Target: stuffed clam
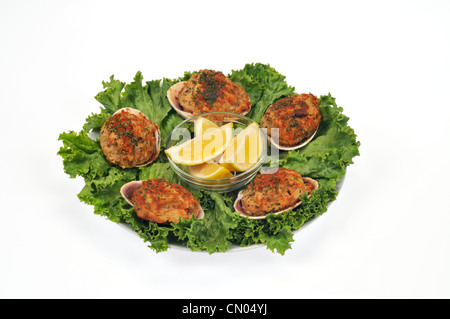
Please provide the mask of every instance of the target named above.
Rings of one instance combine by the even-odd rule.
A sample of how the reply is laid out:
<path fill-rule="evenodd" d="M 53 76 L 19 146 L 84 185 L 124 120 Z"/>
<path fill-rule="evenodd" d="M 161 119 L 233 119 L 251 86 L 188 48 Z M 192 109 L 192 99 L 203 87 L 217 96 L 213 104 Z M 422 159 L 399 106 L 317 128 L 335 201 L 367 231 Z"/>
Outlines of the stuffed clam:
<path fill-rule="evenodd" d="M 127 168 L 145 166 L 151 163 L 158 157 L 160 150 L 160 131 L 158 125 L 152 122 L 148 117 L 138 110 L 131 108 L 122 108 L 117 111 L 107 119 L 101 128 L 100 133 L 100 145 L 103 153 L 108 161 L 113 164 L 118 165 L 122 168 Z"/>
<path fill-rule="evenodd" d="M 318 182 L 313 179 L 301 176 L 297 171 L 285 168 L 279 168 L 270 170 L 264 174 L 258 174 L 249 184 L 246 188 L 240 191 L 234 204 L 234 208 L 242 217 L 246 217 L 252 219 L 265 219 L 267 214 L 272 213 L 276 215 L 293 209 L 302 203 L 301 198 L 306 192 L 310 197 L 312 192 L 319 187 Z"/>
<path fill-rule="evenodd" d="M 319 99 L 315 96 L 311 94 L 296 94 L 279 100 L 270 106 L 266 111 L 261 120 L 261 127 L 267 129 L 267 135 L 272 145 L 281 150 L 292 150 L 301 148 L 308 144 L 314 137 L 318 129 L 322 116 L 318 105 Z"/>
<path fill-rule="evenodd" d="M 204 217 L 204 212 L 199 202 L 187 189 L 180 185 L 166 181 L 164 178 L 157 178 L 155 179 L 149 179 L 142 181 L 134 181 L 124 184 L 120 191 L 122 195 L 129 204 L 133 206 L 137 216 L 142 219 L 157 223 L 165 223 L 178 222 L 182 219 L 189 219 L 193 217 L 200 219 Z"/>
<path fill-rule="evenodd" d="M 250 98 L 243 88 L 229 79 L 221 72 L 205 69 L 193 74 L 189 80 L 174 84 L 167 92 L 167 97 L 169 102 L 176 112 L 186 119 L 193 116 L 205 113 L 216 112 L 227 112 L 244 115 L 250 111 L 251 105 Z"/>

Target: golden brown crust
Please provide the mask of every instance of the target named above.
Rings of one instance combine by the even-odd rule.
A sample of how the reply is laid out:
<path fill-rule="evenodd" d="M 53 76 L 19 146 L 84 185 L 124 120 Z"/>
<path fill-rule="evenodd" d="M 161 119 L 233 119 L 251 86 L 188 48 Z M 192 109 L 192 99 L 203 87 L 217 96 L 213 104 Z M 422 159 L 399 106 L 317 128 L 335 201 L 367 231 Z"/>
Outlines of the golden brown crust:
<path fill-rule="evenodd" d="M 128 168 L 143 164 L 150 160 L 159 151 L 157 142 L 158 126 L 142 113 L 138 112 L 133 112 L 127 109 L 123 109 L 117 112 L 108 119 L 101 128 L 100 135 L 100 145 L 105 156 L 110 163 L 118 165 L 123 168 Z"/>
<path fill-rule="evenodd" d="M 150 179 L 143 181 L 141 186 L 134 190 L 131 199 L 135 210 L 138 217 L 147 220 L 158 223 L 173 222 L 178 222 L 181 218 L 188 219 L 199 214 L 201 208 L 199 203 L 189 191 L 183 187 L 177 184 L 167 182 L 163 177 L 159 179 Z"/>
<path fill-rule="evenodd" d="M 269 107 L 261 120 L 261 127 L 268 129 L 267 134 L 275 138 L 273 128 L 279 128 L 278 133 L 279 145 L 284 146 L 295 146 L 312 136 L 319 126 L 322 117 L 318 105 L 319 101 L 317 97 L 311 94 L 297 94 L 279 100 Z"/>
<path fill-rule="evenodd" d="M 284 168 L 279 168 L 277 172 L 272 174 L 258 174 L 243 191 L 240 203 L 242 209 L 245 214 L 252 216 L 262 216 L 272 212 L 274 213 L 290 207 L 298 203 L 300 197 L 308 190 L 304 183 L 301 175 L 296 171 Z"/>
<path fill-rule="evenodd" d="M 315 184 L 311 182 L 309 178 L 303 178 L 303 181 L 307 191 L 309 195 L 316 189 L 316 185 Z M 317 183 L 316 181 L 315 183 Z"/>
<path fill-rule="evenodd" d="M 248 95 L 243 88 L 230 80 L 222 72 L 218 72 L 211 70 L 202 70 L 197 73 L 194 73 L 186 83 L 184 87 L 181 91 L 178 97 L 179 102 L 184 111 L 191 113 L 195 115 L 212 112 L 228 112 L 240 114 L 245 114 L 251 109 L 251 103 Z"/>

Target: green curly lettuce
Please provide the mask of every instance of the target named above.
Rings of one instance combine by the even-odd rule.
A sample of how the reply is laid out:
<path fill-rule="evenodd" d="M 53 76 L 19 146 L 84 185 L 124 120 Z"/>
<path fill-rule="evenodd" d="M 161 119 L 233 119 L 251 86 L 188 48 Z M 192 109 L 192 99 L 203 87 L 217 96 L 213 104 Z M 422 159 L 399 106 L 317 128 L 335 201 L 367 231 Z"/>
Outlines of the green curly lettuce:
<path fill-rule="evenodd" d="M 254 64 L 248 64 L 241 70 L 233 70 L 229 77 L 232 81 L 242 86 L 249 95 L 252 105 L 248 116 L 258 123 L 259 123 L 265 112 L 269 106 L 279 99 L 294 93 L 294 87 L 289 86 L 285 81 L 285 77 L 279 73 L 269 65 L 258 63 Z"/>
<path fill-rule="evenodd" d="M 236 245 L 243 247 L 262 243 L 270 250 L 282 255 L 291 248 L 295 230 L 299 229 L 308 221 L 326 212 L 329 203 L 338 197 L 337 184 L 344 176 L 347 167 L 353 163 L 353 158 L 359 155 L 359 145 L 356 134 L 348 124 L 348 119 L 330 94 L 319 97 L 319 107 L 323 117 L 315 139 L 304 148 L 287 152 L 280 152 L 279 160 L 273 159 L 270 165 L 294 169 L 304 176 L 312 177 L 318 181 L 320 186 L 309 198 L 304 194 L 302 205 L 281 215 L 268 214 L 266 220 L 252 220 L 240 217 L 232 208 L 238 191 L 222 194 L 195 189 L 184 183 L 172 170 L 165 154 L 161 152 L 155 162 L 145 167 L 123 169 L 108 162 L 102 153 L 98 138 L 93 135 L 114 112 L 123 107 L 130 107 L 140 110 L 161 127 L 162 149 L 172 129 L 183 120 L 170 106 L 166 97 L 167 89 L 175 83 L 189 79 L 193 72 L 188 72 L 176 79 L 163 79 L 144 82 L 142 72 L 137 72 L 133 82 L 127 84 L 110 77 L 108 82 L 103 82 L 103 91 L 94 96 L 101 105 L 100 112 L 89 115 L 80 132 L 69 131 L 60 134 L 59 139 L 63 144 L 58 153 L 63 159 L 64 171 L 72 178 L 80 177 L 84 179 L 85 185 L 78 195 L 80 201 L 93 206 L 94 212 L 114 222 L 125 224 L 133 230 L 156 252 L 166 251 L 173 245 L 181 245 L 195 251 L 224 252 Z M 119 190 L 126 182 L 143 179 L 164 177 L 167 181 L 185 186 L 200 203 L 205 213 L 204 219 L 183 219 L 177 223 L 159 225 L 138 218 L 133 209 L 121 196 Z M 244 88 L 251 99 L 252 109 L 248 116 L 258 123 L 268 107 L 279 99 L 295 93 L 295 89 L 287 84 L 284 76 L 268 65 L 257 63 L 245 65 L 244 69 L 231 71 L 229 78 Z"/>

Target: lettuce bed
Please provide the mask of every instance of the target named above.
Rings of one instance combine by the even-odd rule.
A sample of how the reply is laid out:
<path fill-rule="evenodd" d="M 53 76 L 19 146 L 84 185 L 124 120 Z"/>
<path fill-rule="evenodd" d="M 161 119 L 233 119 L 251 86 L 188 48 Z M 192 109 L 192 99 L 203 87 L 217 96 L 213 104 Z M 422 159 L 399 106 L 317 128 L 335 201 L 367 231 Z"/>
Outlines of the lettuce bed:
<path fill-rule="evenodd" d="M 127 107 L 135 108 L 141 111 L 161 127 L 162 149 L 172 129 L 183 120 L 171 107 L 166 98 L 167 89 L 175 83 L 189 79 L 192 73 L 186 71 L 183 76 L 177 79 L 152 80 L 144 83 L 142 73 L 138 71 L 132 83 L 126 84 L 111 76 L 108 82 L 103 82 L 104 90 L 95 97 L 100 104 L 100 112 L 90 114 L 80 132 L 69 131 L 60 134 L 59 139 L 63 144 L 58 153 L 63 159 L 64 170 L 71 178 L 82 177 L 86 183 L 78 195 L 80 201 L 93 206 L 95 214 L 101 215 L 114 222 L 127 224 L 156 252 L 166 251 L 172 244 L 181 244 L 194 251 L 205 250 L 210 253 L 227 251 L 231 245 L 247 246 L 262 243 L 270 250 L 283 255 L 293 242 L 293 230 L 299 229 L 305 222 L 326 212 L 328 203 L 336 199 L 337 194 L 336 183 L 344 176 L 346 167 L 353 163 L 352 159 L 359 154 L 359 143 L 353 129 L 348 126 L 348 118 L 342 113 L 343 109 L 337 106 L 334 98 L 329 94 L 320 97 L 319 105 L 323 118 L 315 139 L 307 146 L 298 151 L 280 152 L 279 157 L 266 165 L 277 165 L 296 170 L 301 174 L 318 180 L 320 187 L 310 198 L 304 197 L 302 205 L 292 211 L 276 216 L 270 213 L 265 220 L 251 220 L 239 217 L 232 206 L 238 192 L 222 194 L 196 190 L 186 185 L 172 172 L 163 150 L 155 162 L 145 167 L 125 169 L 110 164 L 103 155 L 98 141 L 90 137 L 90 131 L 98 131 L 107 118 L 120 108 Z M 191 219 L 168 225 L 160 225 L 142 220 L 136 216 L 132 207 L 122 198 L 119 192 L 122 185 L 129 181 L 149 178 L 164 178 L 170 182 L 178 183 L 188 188 L 200 202 L 205 212 L 205 218 L 201 220 Z M 248 116 L 259 123 L 267 107 L 277 100 L 296 92 L 294 88 L 286 83 L 285 77 L 268 65 L 256 63 L 246 65 L 242 70 L 233 70 L 227 77 L 243 87 L 249 95 L 252 103 L 252 108 Z"/>

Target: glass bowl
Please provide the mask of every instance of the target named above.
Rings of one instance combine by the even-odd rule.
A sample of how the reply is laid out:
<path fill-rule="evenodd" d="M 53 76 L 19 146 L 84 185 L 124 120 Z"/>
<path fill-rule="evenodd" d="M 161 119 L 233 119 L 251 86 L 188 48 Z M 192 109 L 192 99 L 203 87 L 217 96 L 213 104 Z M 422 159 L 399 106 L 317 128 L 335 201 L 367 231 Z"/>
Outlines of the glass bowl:
<path fill-rule="evenodd" d="M 189 185 L 197 189 L 222 193 L 233 191 L 242 188 L 250 182 L 259 171 L 265 159 L 267 152 L 267 137 L 264 130 L 260 129 L 262 136 L 262 141 L 263 149 L 261 158 L 249 169 L 243 172 L 233 173 L 232 177 L 217 179 L 207 179 L 191 175 L 188 171 L 187 166 L 174 163 L 168 155 L 167 157 L 169 162 L 174 172 L 185 182 Z M 173 129 L 166 143 L 166 149 L 184 142 L 189 139 L 194 137 L 194 123 L 200 116 L 214 122 L 219 126 L 224 125 L 233 121 L 233 136 L 239 132 L 238 128 L 244 128 L 256 121 L 242 115 L 225 112 L 212 112 L 194 116 L 183 121 Z"/>

